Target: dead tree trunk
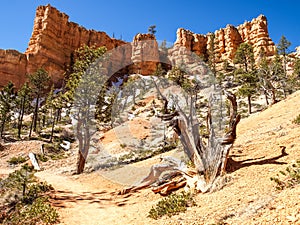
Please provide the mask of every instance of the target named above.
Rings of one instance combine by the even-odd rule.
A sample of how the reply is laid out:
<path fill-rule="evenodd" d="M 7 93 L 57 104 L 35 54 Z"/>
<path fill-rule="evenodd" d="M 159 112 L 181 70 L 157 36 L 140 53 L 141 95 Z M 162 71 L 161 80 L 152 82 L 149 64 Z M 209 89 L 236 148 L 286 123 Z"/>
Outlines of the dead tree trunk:
<path fill-rule="evenodd" d="M 160 115 L 159 117 L 166 121 L 170 121 L 170 124 L 178 135 L 179 136 L 185 152 L 188 156 L 195 166 L 196 172 L 196 185 L 198 190 L 202 192 L 207 192 L 211 190 L 216 179 L 225 172 L 229 151 L 233 144 L 236 138 L 236 127 L 240 120 L 240 116 L 237 112 L 237 107 L 236 96 L 230 92 L 226 92 L 227 99 L 231 102 L 232 109 L 231 110 L 228 130 L 222 138 L 217 138 L 215 132 L 213 124 L 211 108 L 212 108 L 211 101 L 209 101 L 207 123 L 209 134 L 206 142 L 199 132 L 199 122 L 196 117 L 194 108 L 191 101 L 189 116 L 177 105 L 177 111 L 171 114 Z M 166 186 L 171 185 L 170 190 L 174 189 L 174 187 L 182 187 L 184 181 L 179 179 L 175 183 L 168 180 L 163 182 L 159 182 L 160 178 L 159 177 L 162 172 L 162 169 L 168 168 L 169 175 L 179 170 L 188 182 L 188 175 L 184 170 L 180 169 L 179 162 L 177 166 L 173 166 L 171 171 L 168 165 L 157 165 L 152 167 L 149 175 L 138 184 L 122 191 L 126 193 L 132 190 L 137 190 L 158 183 L 153 191 L 162 190 L 166 190 Z"/>
<path fill-rule="evenodd" d="M 209 135 L 206 145 L 199 133 L 199 123 L 191 109 L 190 114 L 188 117 L 180 108 L 177 113 L 179 114 L 172 119 L 174 130 L 179 136 L 185 151 L 194 164 L 199 175 L 201 175 L 204 180 L 203 184 L 200 188 L 202 192 L 208 191 L 218 175 L 225 171 L 229 151 L 236 137 L 236 127 L 240 119 L 240 115 L 237 114 L 237 104 L 235 95 L 229 92 L 226 92 L 226 96 L 231 103 L 233 108 L 231 112 L 228 131 L 223 138 L 216 138 L 214 127 L 212 126 L 211 105 L 209 105 L 208 116 L 208 125 Z"/>

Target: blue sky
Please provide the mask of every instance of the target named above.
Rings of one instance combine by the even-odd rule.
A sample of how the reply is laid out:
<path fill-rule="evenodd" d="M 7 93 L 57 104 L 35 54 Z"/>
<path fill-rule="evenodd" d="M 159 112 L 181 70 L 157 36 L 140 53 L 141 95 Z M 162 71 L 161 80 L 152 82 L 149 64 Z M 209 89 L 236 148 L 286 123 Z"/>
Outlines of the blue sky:
<path fill-rule="evenodd" d="M 155 24 L 157 27 L 157 39 L 171 42 L 175 41 L 177 28 L 182 27 L 190 30 L 196 33 L 200 33 L 204 34 L 225 27 L 227 24 L 238 25 L 245 21 L 249 21 L 263 13 L 268 19 L 270 36 L 276 44 L 283 34 L 292 43 L 291 50 L 300 45 L 300 0 L 250 0 L 246 1 L 236 0 L 218 0 L 210 1 L 206 0 L 174 1 L 164 1 L 154 0 L 150 1 L 136 0 L 125 1 L 113 0 L 35 0 L 3 0 L 0 4 L 0 17 L 1 25 L 0 48 L 5 49 L 14 49 L 24 52 L 28 44 L 31 34 L 35 15 L 35 11 L 38 5 L 45 5 L 49 3 L 61 11 L 69 15 L 71 21 L 75 22 L 89 29 L 104 31 L 110 35 L 114 34 L 116 38 L 122 37 L 123 40 L 130 41 L 136 33 L 141 32 L 146 33 L 149 26 Z"/>

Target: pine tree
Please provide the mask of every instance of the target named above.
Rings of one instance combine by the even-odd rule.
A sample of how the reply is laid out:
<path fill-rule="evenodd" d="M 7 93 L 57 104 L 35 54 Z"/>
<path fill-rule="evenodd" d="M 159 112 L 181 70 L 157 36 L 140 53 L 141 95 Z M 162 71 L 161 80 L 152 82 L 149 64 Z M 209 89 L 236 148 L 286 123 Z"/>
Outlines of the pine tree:
<path fill-rule="evenodd" d="M 19 140 L 21 138 L 21 134 L 23 121 L 24 114 L 27 112 L 28 113 L 31 106 L 30 104 L 32 100 L 32 96 L 31 93 L 32 91 L 27 82 L 26 82 L 17 93 L 17 97 L 16 102 L 18 110 L 18 120 L 17 124 L 18 128 L 18 136 Z"/>
<path fill-rule="evenodd" d="M 269 106 L 269 99 L 268 101 L 269 93 L 271 93 L 272 104 L 276 103 L 277 102 L 276 97 L 276 89 L 274 85 L 274 81 L 272 78 L 271 68 L 270 63 L 267 59 L 266 57 L 265 50 L 262 48 L 259 55 L 258 72 L 259 79 L 260 81 L 260 85 L 265 96 L 267 106 L 268 104 Z"/>
<path fill-rule="evenodd" d="M 289 46 L 290 48 L 291 42 L 288 41 L 284 35 L 282 35 L 280 39 L 278 44 L 277 45 L 278 54 L 283 56 L 284 73 L 287 78 L 287 73 L 286 69 L 287 65 L 287 54 L 289 53 L 288 50 Z"/>
<path fill-rule="evenodd" d="M 41 68 L 34 73 L 30 75 L 29 76 L 30 85 L 32 89 L 34 97 L 35 97 L 35 106 L 34 111 L 31 128 L 30 129 L 29 137 L 31 137 L 32 128 L 36 133 L 37 129 L 37 122 L 39 118 L 39 114 L 40 102 L 41 98 L 44 97 L 45 94 L 49 86 L 50 78 L 47 71 Z"/>
<path fill-rule="evenodd" d="M 240 96 L 247 97 L 248 105 L 248 113 L 251 114 L 252 112 L 252 108 L 251 99 L 253 95 L 257 93 L 258 77 L 255 69 L 254 68 L 254 57 L 253 48 L 250 44 L 246 43 L 242 43 L 238 48 L 235 55 L 234 62 L 242 65 L 243 68 L 241 68 L 235 71 L 236 80 L 240 83 L 240 88 L 238 89 L 238 93 Z"/>
<path fill-rule="evenodd" d="M 250 70 L 250 71 L 253 69 L 254 65 L 254 57 L 253 48 L 250 44 L 246 43 L 241 43 L 238 48 L 235 55 L 234 59 L 234 63 L 241 64 L 242 64 L 246 73 Z"/>
<path fill-rule="evenodd" d="M 58 121 L 59 111 L 61 108 L 61 98 L 58 97 L 54 90 L 54 86 L 52 86 L 50 91 L 48 94 L 45 105 L 44 104 L 45 114 L 48 115 L 50 114 L 51 126 L 51 131 L 49 143 L 53 141 L 54 130 L 56 122 Z"/>
<path fill-rule="evenodd" d="M 184 82 L 185 77 L 183 76 L 185 76 L 185 72 L 183 72 L 183 70 L 179 69 L 181 68 L 176 66 L 172 68 L 173 69 L 168 72 L 168 78 L 174 82 L 178 85 L 182 87 L 182 86 Z"/>
<path fill-rule="evenodd" d="M 274 58 L 272 60 L 270 66 L 272 68 L 270 68 L 272 76 L 271 79 L 275 81 L 278 85 L 277 85 L 278 90 L 281 90 L 285 98 L 287 94 L 287 78 L 285 72 L 283 63 L 281 58 L 280 55 L 276 54 Z"/>
<path fill-rule="evenodd" d="M 14 84 L 11 82 L 10 82 L 1 90 L 0 95 L 0 120 L 1 118 L 0 124 L 1 128 L 0 133 L 1 138 L 2 138 L 4 133 L 6 124 L 9 123 L 13 115 L 13 109 L 15 102 L 14 103 L 15 97 Z"/>
<path fill-rule="evenodd" d="M 97 108 L 102 108 L 102 103 L 105 102 L 105 97 L 107 86 L 106 76 L 101 73 L 102 67 L 98 60 L 103 57 L 103 56 L 106 51 L 105 47 L 96 48 L 96 47 L 83 46 L 76 51 L 76 60 L 72 68 L 72 72 L 70 75 L 66 85 L 66 91 L 63 96 L 64 101 L 73 107 L 72 117 L 76 120 L 76 133 L 79 144 L 77 167 L 77 174 L 81 174 L 84 170 L 86 159 L 89 151 L 91 138 L 95 131 L 93 128 L 95 127 L 96 111 Z M 104 101 L 99 101 L 100 97 Z"/>
<path fill-rule="evenodd" d="M 150 34 L 155 35 L 156 31 L 157 33 L 156 29 L 156 25 L 151 25 L 150 27 L 149 25 L 148 32 Z"/>

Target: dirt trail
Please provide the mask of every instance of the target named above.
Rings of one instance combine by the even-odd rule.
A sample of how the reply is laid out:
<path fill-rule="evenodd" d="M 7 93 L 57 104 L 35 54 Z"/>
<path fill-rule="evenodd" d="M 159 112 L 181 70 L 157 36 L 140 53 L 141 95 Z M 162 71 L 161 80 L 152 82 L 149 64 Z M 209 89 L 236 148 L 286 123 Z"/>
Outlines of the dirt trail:
<path fill-rule="evenodd" d="M 142 197 L 144 203 L 146 200 L 145 196 L 150 194 L 144 191 L 145 197 L 142 193 L 138 193 L 125 195 L 117 195 L 118 190 L 122 190 L 122 186 L 113 183 L 103 178 L 98 173 L 89 174 L 85 174 L 78 176 L 69 176 L 50 173 L 46 171 L 36 173 L 36 176 L 45 181 L 53 185 L 55 192 L 51 198 L 51 202 L 59 211 L 61 218 L 61 224 L 72 225 L 86 224 L 93 225 L 100 225 L 104 224 L 108 225 L 113 224 L 148 224 L 152 221 L 144 222 L 137 222 L 145 219 L 146 215 L 144 215 L 145 210 L 138 204 Z"/>

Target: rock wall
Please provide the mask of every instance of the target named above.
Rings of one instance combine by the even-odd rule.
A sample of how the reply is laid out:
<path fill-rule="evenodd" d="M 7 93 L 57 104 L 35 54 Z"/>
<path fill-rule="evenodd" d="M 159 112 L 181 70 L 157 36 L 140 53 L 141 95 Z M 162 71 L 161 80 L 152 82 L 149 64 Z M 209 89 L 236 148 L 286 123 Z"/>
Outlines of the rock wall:
<path fill-rule="evenodd" d="M 199 34 L 195 34 L 192 32 L 188 30 L 182 29 L 184 28 L 179 28 L 177 31 L 177 39 L 175 43 L 173 44 L 176 46 L 183 46 L 188 50 L 194 52 L 198 55 L 200 56 L 207 57 L 207 37 L 204 35 Z"/>
<path fill-rule="evenodd" d="M 152 34 L 144 34 L 138 33 L 134 38 L 132 44 L 132 55 L 131 59 L 132 61 L 132 65 L 130 68 L 130 73 L 138 73 L 144 75 L 148 75 L 152 74 L 156 70 L 157 66 L 160 61 L 158 46 L 158 44 L 154 35 Z"/>
<path fill-rule="evenodd" d="M 60 12 L 54 7 L 49 5 L 45 6 L 39 6 L 36 11 L 33 30 L 27 50 L 24 54 L 13 50 L 0 50 L 0 87 L 6 85 L 8 81 L 12 81 L 18 88 L 26 81 L 26 75 L 34 72 L 39 68 L 43 68 L 47 70 L 53 81 L 56 86 L 61 86 L 64 76 L 66 70 L 72 61 L 74 51 L 84 44 L 99 46 L 106 46 L 109 51 L 113 49 L 113 53 L 108 65 L 110 75 L 114 74 L 135 73 L 146 75 L 152 74 L 156 68 L 160 58 L 162 58 L 162 52 L 159 51 L 157 42 L 154 35 L 150 34 L 137 34 L 131 43 L 127 43 L 123 41 L 110 38 L 106 33 L 93 30 L 88 30 L 75 23 L 69 21 L 68 15 Z M 253 45 L 255 56 L 258 56 L 260 49 L 264 48 L 268 56 L 274 55 L 275 50 L 275 46 L 269 36 L 267 26 L 267 20 L 265 16 L 260 16 L 249 22 L 247 22 L 237 27 L 230 25 L 215 32 L 215 51 L 217 52 L 219 60 L 232 60 L 240 43 L 247 42 Z M 187 62 L 193 59 L 188 55 L 190 51 L 204 58 L 208 58 L 208 50 L 211 38 L 209 34 L 207 35 L 195 34 L 191 31 L 180 28 L 177 32 L 177 39 L 173 47 L 169 52 L 170 56 L 167 60 L 174 65 L 181 61 Z"/>
<path fill-rule="evenodd" d="M 47 70 L 53 81 L 56 86 L 60 86 L 64 77 L 64 72 L 70 64 L 74 50 L 78 49 L 83 44 L 99 46 L 106 46 L 108 50 L 110 50 L 121 45 L 126 44 L 126 42 L 111 38 L 104 32 L 100 32 L 93 30 L 88 30 L 75 23 L 69 21 L 69 17 L 65 14 L 60 12 L 55 8 L 49 5 L 45 6 L 39 6 L 36 11 L 36 16 L 34 22 L 33 32 L 29 42 L 29 46 L 24 54 L 14 51 L 7 51 L 3 50 L 0 52 L 1 56 L 0 61 L 0 86 L 6 85 L 6 80 L 11 80 L 18 86 L 25 80 L 26 75 L 34 72 L 41 67 Z M 13 65 L 18 65 L 15 70 Z"/>
<path fill-rule="evenodd" d="M 232 61 L 234 57 L 236 51 L 238 47 L 241 43 L 246 42 L 252 45 L 253 47 L 255 58 L 257 59 L 261 48 L 263 48 L 268 56 L 271 56 L 275 54 L 275 45 L 269 36 L 266 16 L 261 15 L 250 22 L 246 22 L 238 27 L 235 27 L 231 25 L 227 25 L 226 27 L 219 30 L 215 31 L 215 37 L 214 42 L 215 46 L 215 50 L 217 54 L 220 61 L 225 60 Z M 205 35 L 194 34 L 190 31 L 180 28 L 177 32 L 177 39 L 174 45 L 180 46 L 184 46 L 189 50 L 194 52 L 198 55 L 202 56 L 207 57 L 207 51 L 211 39 L 209 34 Z"/>
<path fill-rule="evenodd" d="M 10 81 L 12 81 L 15 85 L 19 87 L 21 85 L 25 82 L 25 76 L 26 72 L 27 60 L 26 55 L 23 54 L 15 50 L 4 50 L 0 49 L 0 87 L 2 87 L 8 83 Z"/>
<path fill-rule="evenodd" d="M 269 36 L 268 29 L 267 19 L 265 16 L 261 15 L 256 18 L 255 18 L 250 22 L 246 22 L 243 24 L 237 27 L 238 30 L 241 36 L 243 42 L 247 42 L 253 45 L 254 52 L 255 58 L 258 58 L 259 53 L 261 48 L 263 48 L 268 56 L 272 56 L 275 54 L 276 48 L 274 43 Z"/>

